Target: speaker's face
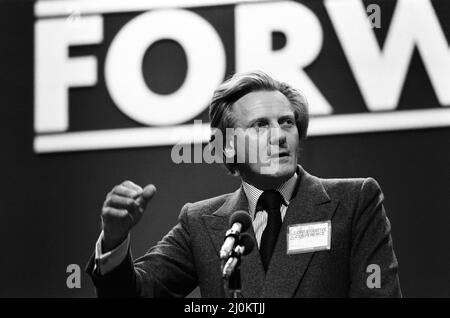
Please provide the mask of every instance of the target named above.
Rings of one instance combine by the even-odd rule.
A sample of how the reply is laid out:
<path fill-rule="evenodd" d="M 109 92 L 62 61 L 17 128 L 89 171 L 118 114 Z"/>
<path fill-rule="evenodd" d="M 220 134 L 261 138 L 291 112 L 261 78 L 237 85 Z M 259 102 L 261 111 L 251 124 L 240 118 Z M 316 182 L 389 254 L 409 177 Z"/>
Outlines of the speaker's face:
<path fill-rule="evenodd" d="M 299 135 L 296 125 L 294 112 L 287 98 L 280 91 L 259 91 L 250 93 L 237 100 L 233 106 L 233 110 L 236 120 L 235 135 L 230 145 L 236 153 L 238 169 L 243 179 L 256 186 L 269 186 L 285 181 L 296 172 L 299 146 Z"/>

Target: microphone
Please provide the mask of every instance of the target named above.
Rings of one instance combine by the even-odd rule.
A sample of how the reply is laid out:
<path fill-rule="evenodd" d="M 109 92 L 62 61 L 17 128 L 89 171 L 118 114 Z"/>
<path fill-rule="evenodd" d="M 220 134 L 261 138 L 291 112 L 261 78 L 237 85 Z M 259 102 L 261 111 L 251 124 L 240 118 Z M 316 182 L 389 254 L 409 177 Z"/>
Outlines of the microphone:
<path fill-rule="evenodd" d="M 242 246 L 244 249 L 243 253 L 242 255 L 244 256 L 250 254 L 254 247 L 255 246 L 254 241 L 250 235 L 246 233 L 243 233 L 241 236 L 239 243 L 238 241 L 238 246 Z"/>
<path fill-rule="evenodd" d="M 231 254 L 227 261 L 223 267 L 222 274 L 223 278 L 227 278 L 231 276 L 235 269 L 239 264 L 241 255 L 242 256 L 248 255 L 253 249 L 255 244 L 251 236 L 246 233 L 242 233 L 239 241 L 236 247 Z"/>
<path fill-rule="evenodd" d="M 235 242 L 239 239 L 240 233 L 246 231 L 251 225 L 252 221 L 248 213 L 244 211 L 240 210 L 233 213 L 230 219 L 230 229 L 226 233 L 226 237 L 224 242 L 220 251 L 220 259 L 225 260 L 229 257 L 235 245 Z"/>

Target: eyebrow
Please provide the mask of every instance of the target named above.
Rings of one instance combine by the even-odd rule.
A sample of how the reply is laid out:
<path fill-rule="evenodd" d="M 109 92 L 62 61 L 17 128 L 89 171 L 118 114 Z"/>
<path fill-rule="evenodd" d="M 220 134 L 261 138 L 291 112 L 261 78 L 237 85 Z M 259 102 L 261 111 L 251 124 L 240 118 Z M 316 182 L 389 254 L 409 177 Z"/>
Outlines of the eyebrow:
<path fill-rule="evenodd" d="M 250 126 L 255 123 L 259 121 L 268 121 L 268 118 L 266 117 L 258 117 L 249 121 L 248 124 Z M 280 120 L 291 119 L 295 121 L 295 116 L 290 114 L 286 114 L 281 116 L 277 119 Z"/>
<path fill-rule="evenodd" d="M 254 119 L 253 119 L 248 122 L 249 127 L 250 126 L 259 121 L 266 122 L 268 121 L 267 117 L 259 117 Z"/>
<path fill-rule="evenodd" d="M 280 119 L 278 120 L 291 119 L 295 121 L 295 115 L 284 115 L 278 118 Z"/>

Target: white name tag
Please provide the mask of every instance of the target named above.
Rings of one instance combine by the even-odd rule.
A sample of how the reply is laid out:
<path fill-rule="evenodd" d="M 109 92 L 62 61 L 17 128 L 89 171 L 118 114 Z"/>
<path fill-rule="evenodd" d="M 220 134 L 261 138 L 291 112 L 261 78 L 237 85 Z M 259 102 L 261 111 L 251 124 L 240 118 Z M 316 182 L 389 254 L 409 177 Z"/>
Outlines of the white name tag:
<path fill-rule="evenodd" d="M 331 221 L 327 221 L 323 222 L 318 222 L 292 225 L 288 226 L 287 237 L 287 254 L 293 254 L 304 253 L 322 250 L 329 250 L 331 246 Z"/>

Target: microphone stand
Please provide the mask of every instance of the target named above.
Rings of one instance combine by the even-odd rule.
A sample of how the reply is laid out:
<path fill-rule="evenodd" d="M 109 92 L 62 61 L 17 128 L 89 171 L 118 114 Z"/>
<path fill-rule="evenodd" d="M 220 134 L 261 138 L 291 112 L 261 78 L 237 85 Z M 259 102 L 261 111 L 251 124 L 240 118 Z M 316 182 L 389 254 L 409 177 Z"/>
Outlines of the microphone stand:
<path fill-rule="evenodd" d="M 244 211 L 236 211 L 231 218 L 232 228 L 226 232 L 224 243 L 220 251 L 221 267 L 225 297 L 236 298 L 242 298 L 243 296 L 241 292 L 242 289 L 240 268 L 241 260 L 241 256 L 249 254 L 255 246 L 252 238 L 248 233 L 239 233 L 247 229 L 251 224 L 251 219 L 248 213 Z M 229 237 L 233 237 L 235 240 L 228 240 Z"/>
<path fill-rule="evenodd" d="M 230 294 L 230 298 L 242 298 L 241 287 L 242 289 L 241 282 L 241 277 L 239 265 L 240 261 L 240 259 L 235 269 L 231 275 L 228 282 L 229 290 Z"/>
<path fill-rule="evenodd" d="M 241 262 L 241 258 L 242 254 L 239 249 L 240 246 L 237 246 L 235 250 L 233 250 L 229 258 L 233 257 L 237 259 L 237 262 L 231 274 L 232 275 L 226 276 L 224 278 L 224 287 L 226 291 L 227 289 L 229 296 L 229 298 L 242 298 L 242 294 L 241 291 L 242 287 L 241 280 L 240 266 Z"/>

